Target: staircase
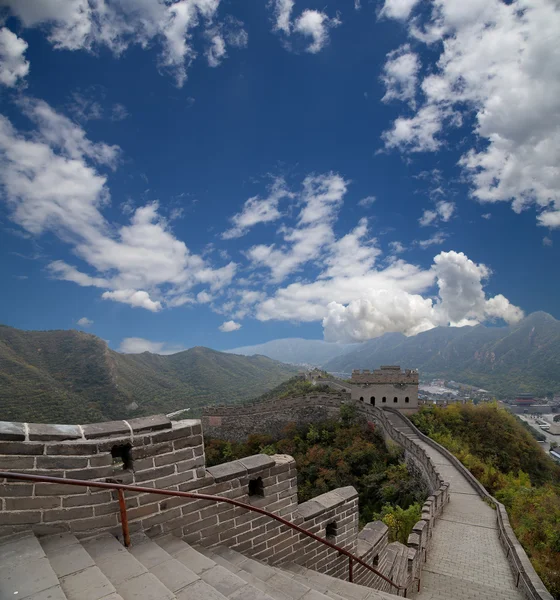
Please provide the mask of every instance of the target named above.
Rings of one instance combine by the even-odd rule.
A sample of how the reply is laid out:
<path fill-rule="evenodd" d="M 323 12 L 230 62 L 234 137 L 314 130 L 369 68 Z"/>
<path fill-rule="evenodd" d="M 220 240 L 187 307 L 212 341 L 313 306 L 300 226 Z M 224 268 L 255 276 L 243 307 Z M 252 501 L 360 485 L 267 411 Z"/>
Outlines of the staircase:
<path fill-rule="evenodd" d="M 194 548 L 179 538 L 170 535 L 152 540 L 145 538 L 127 550 L 116 538 L 108 534 L 92 539 L 80 541 L 73 535 L 67 533 L 41 537 L 28 533 L 0 541 L 0 600 L 258 600 L 394 600 L 394 595 L 344 581 L 292 564 L 273 567 L 245 556 L 226 547 Z"/>

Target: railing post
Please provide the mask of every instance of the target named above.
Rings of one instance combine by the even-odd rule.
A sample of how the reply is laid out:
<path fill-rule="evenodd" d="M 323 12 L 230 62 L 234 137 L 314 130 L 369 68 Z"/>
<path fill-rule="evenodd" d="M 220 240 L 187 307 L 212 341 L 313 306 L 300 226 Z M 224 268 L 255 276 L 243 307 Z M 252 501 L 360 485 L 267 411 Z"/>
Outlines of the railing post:
<path fill-rule="evenodd" d="M 353 583 L 353 564 L 352 557 L 350 556 L 348 557 L 349 561 L 349 582 Z"/>
<path fill-rule="evenodd" d="M 118 489 L 118 495 L 120 512 L 124 546 L 128 548 L 130 545 L 130 538 L 126 505 L 125 501 L 124 492 L 122 489 Z"/>

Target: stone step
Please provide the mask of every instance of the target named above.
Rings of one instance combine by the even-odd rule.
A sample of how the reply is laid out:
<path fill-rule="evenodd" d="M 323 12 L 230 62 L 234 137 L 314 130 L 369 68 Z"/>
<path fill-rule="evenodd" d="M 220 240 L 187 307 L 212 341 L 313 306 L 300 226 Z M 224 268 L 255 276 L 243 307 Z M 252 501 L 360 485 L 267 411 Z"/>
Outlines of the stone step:
<path fill-rule="evenodd" d="M 94 560 L 74 535 L 67 533 L 57 534 L 41 538 L 40 543 L 53 569 L 68 600 L 97 600 L 101 599 L 122 600 L 114 586 L 96 564 Z"/>
<path fill-rule="evenodd" d="M 280 571 L 262 562 L 255 560 L 226 547 L 215 547 L 210 550 L 217 557 L 222 557 L 225 568 L 237 569 L 237 574 L 242 578 L 246 573 L 261 582 L 263 589 L 267 589 L 269 594 L 277 600 L 328 600 L 327 596 L 317 591 L 313 587 L 297 581 Z"/>
<path fill-rule="evenodd" d="M 220 562 L 213 560 L 212 555 L 207 549 L 201 548 L 195 549 L 181 539 L 171 536 L 167 536 L 155 540 L 160 547 L 177 560 L 190 568 L 200 577 L 201 581 L 218 591 L 224 597 L 236 600 L 276 600 L 265 589 L 258 585 L 253 585 L 254 582 L 239 576 L 234 569 L 229 569 Z"/>
<path fill-rule="evenodd" d="M 281 566 L 285 573 L 291 576 L 298 581 L 306 582 L 316 590 L 329 596 L 329 592 L 333 592 L 348 600 L 395 600 L 396 595 L 366 587 L 314 571 L 298 565 L 288 563 Z"/>
<path fill-rule="evenodd" d="M 177 598 L 170 589 L 166 586 L 154 575 L 111 535 L 107 534 L 81 543 L 94 560 L 97 566 L 101 571 L 114 586 L 118 594 L 125 600 L 173 600 Z"/>
<path fill-rule="evenodd" d="M 0 543 L 0 596 L 1 600 L 17 598 L 19 600 L 67 600 L 58 578 L 37 538 L 32 534 L 25 534 L 20 536 L 14 536 Z"/>

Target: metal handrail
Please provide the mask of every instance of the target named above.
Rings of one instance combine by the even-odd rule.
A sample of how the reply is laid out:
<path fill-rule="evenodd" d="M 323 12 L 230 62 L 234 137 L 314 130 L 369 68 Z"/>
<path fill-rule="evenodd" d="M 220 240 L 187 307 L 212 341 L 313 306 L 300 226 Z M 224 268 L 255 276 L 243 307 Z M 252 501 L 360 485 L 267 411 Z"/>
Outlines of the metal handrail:
<path fill-rule="evenodd" d="M 0 472 L 0 479 L 8 478 L 17 480 L 65 484 L 86 487 L 93 487 L 118 490 L 118 495 L 124 546 L 130 546 L 130 537 L 128 529 L 128 521 L 126 505 L 123 491 L 129 491 L 180 497 L 226 503 L 265 515 L 296 531 L 313 539 L 335 550 L 341 555 L 347 556 L 349 560 L 349 582 L 353 581 L 353 562 L 363 566 L 397 589 L 397 593 L 404 589 L 406 598 L 406 589 L 398 585 L 361 559 L 344 549 L 275 514 L 258 507 L 226 497 L 190 492 L 177 491 L 108 482 L 97 482 L 12 472 Z"/>

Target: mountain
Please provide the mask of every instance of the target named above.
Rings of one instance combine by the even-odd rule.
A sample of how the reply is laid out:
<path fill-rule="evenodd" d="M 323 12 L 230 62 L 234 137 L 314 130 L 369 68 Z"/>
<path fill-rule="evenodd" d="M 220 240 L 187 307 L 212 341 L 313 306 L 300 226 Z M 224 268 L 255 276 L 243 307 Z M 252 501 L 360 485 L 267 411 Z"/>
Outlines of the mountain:
<path fill-rule="evenodd" d="M 399 334 L 388 334 L 362 344 L 354 351 L 335 358 L 321 366 L 331 372 L 350 372 L 354 368 L 377 368 L 382 364 L 399 364 L 406 368 L 419 368 L 422 378 L 439 377 L 454 380 L 488 389 L 500 397 L 512 396 L 519 392 L 533 393 L 542 396 L 548 393 L 560 393 L 560 322 L 544 311 L 531 314 L 517 324 L 506 327 L 486 327 L 482 325 L 461 328 L 439 327 L 408 338 Z"/>
<path fill-rule="evenodd" d="M 226 403 L 247 400 L 263 394 L 294 375 L 298 369 L 263 356 L 238 356 L 200 347 L 165 356 L 148 353 L 124 355 L 111 350 L 104 341 L 93 335 L 77 331 L 24 331 L 0 325 L 0 420 L 11 420 L 35 422 L 80 423 L 127 418 L 219 402 Z"/>
<path fill-rule="evenodd" d="M 334 358 L 354 350 L 360 344 L 344 344 L 330 343 L 319 340 L 310 340 L 299 338 L 287 338 L 274 340 L 258 345 L 242 347 L 225 351 L 229 353 L 248 356 L 255 355 L 263 355 L 276 360 L 286 363 L 299 365 L 320 366 Z"/>

